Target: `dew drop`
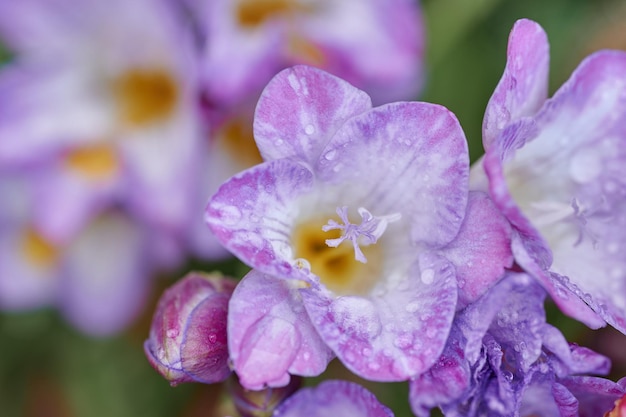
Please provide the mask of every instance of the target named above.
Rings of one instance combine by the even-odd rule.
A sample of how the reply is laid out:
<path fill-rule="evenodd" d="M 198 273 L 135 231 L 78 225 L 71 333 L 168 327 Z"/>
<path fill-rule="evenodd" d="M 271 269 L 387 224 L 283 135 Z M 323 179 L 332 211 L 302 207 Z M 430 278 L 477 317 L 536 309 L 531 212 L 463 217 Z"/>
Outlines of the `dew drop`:
<path fill-rule="evenodd" d="M 420 303 L 418 302 L 410 302 L 405 306 L 405 310 L 409 313 L 414 313 L 418 311 L 420 306 Z"/>
<path fill-rule="evenodd" d="M 305 133 L 308 135 L 313 135 L 311 134 L 315 133 L 315 127 L 311 124 L 307 124 L 305 128 Z"/>
<path fill-rule="evenodd" d="M 509 382 L 512 382 L 513 378 L 513 374 L 509 371 L 504 371 L 503 374 L 504 378 Z"/>
<path fill-rule="evenodd" d="M 380 364 L 379 364 L 376 362 L 371 362 L 368 364 L 368 368 L 373 371 L 376 371 L 380 369 Z"/>
<path fill-rule="evenodd" d="M 599 176 L 602 170 L 602 159 L 598 152 L 591 149 L 580 149 L 571 159 L 569 167 L 569 172 L 573 180 L 579 183 L 587 183 L 593 180 Z"/>
<path fill-rule="evenodd" d="M 303 355 L 303 359 L 304 361 L 308 361 L 309 360 L 311 356 L 309 352 L 304 352 Z"/>
<path fill-rule="evenodd" d="M 179 333 L 178 330 L 174 329 L 168 329 L 166 332 L 166 336 L 169 338 L 173 338 L 177 337 Z"/>
<path fill-rule="evenodd" d="M 219 216 L 223 223 L 227 225 L 233 225 L 237 224 L 240 220 L 242 216 L 241 210 L 235 206 L 224 206 L 219 209 Z"/>
<path fill-rule="evenodd" d="M 294 261 L 294 266 L 295 264 L 296 268 L 303 270 L 311 270 L 311 265 L 308 260 L 307 260 L 303 258 L 299 258 Z"/>
<path fill-rule="evenodd" d="M 337 151 L 333 149 L 333 150 L 328 151 L 324 156 L 325 159 L 329 161 L 333 160 L 336 157 Z"/>
<path fill-rule="evenodd" d="M 361 352 L 364 357 L 370 357 L 372 354 L 372 350 L 368 348 L 363 348 Z"/>
<path fill-rule="evenodd" d="M 210 333 L 208 339 L 210 343 L 216 343 L 217 339 L 217 335 L 215 333 L 211 333 L 211 335 Z"/>
<path fill-rule="evenodd" d="M 284 142 L 283 140 L 279 138 L 274 141 L 274 144 L 277 146 L 281 146 Z"/>
<path fill-rule="evenodd" d="M 428 285 L 434 282 L 435 273 L 434 270 L 429 268 L 430 269 L 425 269 L 421 274 L 421 279 L 423 283 Z"/>

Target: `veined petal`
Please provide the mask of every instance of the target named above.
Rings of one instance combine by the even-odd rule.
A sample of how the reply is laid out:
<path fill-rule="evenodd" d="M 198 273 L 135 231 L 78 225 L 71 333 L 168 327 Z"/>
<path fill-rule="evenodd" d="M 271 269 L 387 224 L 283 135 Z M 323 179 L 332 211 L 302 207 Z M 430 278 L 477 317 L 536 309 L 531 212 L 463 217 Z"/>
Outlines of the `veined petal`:
<path fill-rule="evenodd" d="M 271 160 L 288 157 L 299 159 L 312 165 L 316 162 L 322 150 L 336 131 L 347 119 L 371 108 L 371 100 L 367 94 L 346 82 L 326 72 L 308 66 L 296 66 L 285 70 L 276 75 L 264 90 L 257 106 L 254 124 L 254 136 L 260 151 L 265 160 Z"/>
<path fill-rule="evenodd" d="M 413 102 L 409 103 L 394 103 L 379 107 L 348 120 L 335 135 L 324 151 L 315 169 L 322 181 L 332 184 L 339 184 L 363 206 L 372 212 L 383 213 L 399 212 L 410 225 L 411 241 L 421 244 L 439 246 L 449 242 L 457 235 L 465 213 L 468 191 L 468 160 L 467 145 L 464 134 L 455 116 L 445 108 L 434 104 Z"/>
<path fill-rule="evenodd" d="M 518 230 L 526 253 L 543 269 L 549 268 L 553 275 L 541 279 L 554 296 L 554 286 L 563 286 L 590 306 L 605 320 L 626 333 L 626 300 L 623 295 L 626 284 L 626 262 L 620 254 L 620 248 L 626 244 L 620 231 L 622 224 L 626 224 L 626 206 L 623 195 L 626 185 L 623 181 L 624 153 L 622 142 L 626 136 L 625 114 L 626 85 L 622 75 L 626 69 L 626 53 L 614 51 L 606 51 L 592 55 L 582 63 L 569 80 L 545 106 L 535 118 L 535 128 L 513 136 L 506 133 L 516 129 L 515 124 L 505 130 L 494 146 L 487 151 L 484 166 L 490 179 L 490 190 L 495 202 Z M 586 308 L 567 307 L 563 297 L 555 297 L 556 302 L 572 316 L 596 327 L 600 324 L 590 317 Z M 562 283 L 546 284 L 546 280 L 553 280 L 559 276 Z M 548 246 L 553 254 L 552 263 L 546 253 Z"/>
<path fill-rule="evenodd" d="M 457 290 L 453 267 L 442 257 L 423 252 L 418 264 L 412 266 L 409 277 L 394 287 L 374 292 L 369 297 L 349 296 L 336 297 L 325 289 L 313 287 L 301 290 L 305 306 L 321 337 L 347 367 L 363 378 L 380 381 L 402 381 L 420 374 L 433 365 L 443 350 L 455 311 Z"/>
<path fill-rule="evenodd" d="M 229 250 L 250 266 L 262 272 L 282 278 L 306 278 L 305 272 L 293 266 L 293 254 L 291 239 L 291 228 L 298 209 L 295 201 L 298 196 L 308 192 L 313 186 L 313 175 L 311 171 L 299 163 L 284 159 L 262 164 L 236 175 L 220 187 L 216 194 L 210 200 L 205 214 L 207 223 L 217 238 Z"/>
<path fill-rule="evenodd" d="M 289 417 L 298 417 L 302 416 L 315 417 L 339 416 L 344 417 L 393 417 L 392 411 L 379 402 L 373 394 L 354 382 L 335 380 L 327 380 L 313 388 L 303 388 L 284 401 L 276 410 L 274 416 Z"/>
<path fill-rule="evenodd" d="M 503 277 L 505 268 L 511 268 L 513 261 L 513 256 L 510 248 L 511 228 L 509 224 L 497 209 L 489 197 L 481 192 L 470 192 L 467 212 L 459 234 L 441 253 L 455 265 L 459 290 L 459 303 L 456 309 L 461 309 L 471 302 L 475 301 L 499 280 Z"/>
<path fill-rule="evenodd" d="M 264 274 L 254 269 L 239 283 L 229 303 L 228 334 L 230 357 L 241 384 L 246 388 L 256 390 L 266 387 L 285 386 L 289 381 L 289 374 L 305 376 L 317 376 L 323 372 L 333 355 L 317 333 L 304 309 L 297 285 Z"/>
<path fill-rule="evenodd" d="M 483 145 L 485 149 L 489 149 L 492 143 L 506 126 L 524 117 L 531 116 L 542 106 L 547 97 L 548 87 L 549 57 L 549 46 L 546 35 L 542 27 L 531 20 L 521 19 L 516 22 L 510 34 L 507 55 L 507 61 L 504 73 L 495 90 L 488 104 L 483 121 Z"/>

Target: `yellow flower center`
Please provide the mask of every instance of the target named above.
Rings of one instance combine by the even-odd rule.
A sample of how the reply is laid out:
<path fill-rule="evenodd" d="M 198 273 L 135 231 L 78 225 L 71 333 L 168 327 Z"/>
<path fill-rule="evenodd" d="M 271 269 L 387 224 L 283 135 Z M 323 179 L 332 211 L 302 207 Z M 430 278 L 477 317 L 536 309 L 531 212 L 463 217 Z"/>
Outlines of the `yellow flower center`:
<path fill-rule="evenodd" d="M 38 267 L 49 267 L 57 261 L 59 249 L 53 244 L 47 240 L 32 228 L 28 228 L 25 232 L 22 238 L 22 250 L 27 260 Z"/>
<path fill-rule="evenodd" d="M 327 246 L 326 240 L 340 238 L 342 234 L 338 229 L 330 230 L 326 232 L 322 230 L 322 226 L 327 223 L 330 216 L 323 216 L 302 223 L 296 226 L 292 235 L 292 241 L 296 258 L 301 258 L 307 260 L 311 266 L 311 271 L 318 276 L 323 284 L 337 295 L 365 295 L 370 291 L 382 273 L 383 259 L 382 245 L 370 245 L 360 248 L 367 259 L 367 264 L 356 260 L 352 243 L 348 240 L 344 241 L 336 247 Z"/>
<path fill-rule="evenodd" d="M 165 119 L 170 116 L 174 109 L 178 100 L 179 92 L 176 82 L 168 72 L 161 70 L 134 69 L 122 74 L 114 83 L 114 92 L 120 107 L 121 118 L 126 123 L 135 127 L 148 125 Z"/>
<path fill-rule="evenodd" d="M 306 11 L 307 7 L 291 0 L 243 0 L 239 2 L 236 13 L 239 24 L 245 27 L 254 27 L 260 25 L 273 16 L 290 14 L 295 12 Z"/>
<path fill-rule="evenodd" d="M 77 149 L 68 154 L 66 160 L 67 165 L 73 170 L 91 179 L 103 179 L 108 177 L 115 173 L 119 167 L 119 161 L 115 152 L 112 147 L 106 144 L 97 144 L 90 146 Z"/>

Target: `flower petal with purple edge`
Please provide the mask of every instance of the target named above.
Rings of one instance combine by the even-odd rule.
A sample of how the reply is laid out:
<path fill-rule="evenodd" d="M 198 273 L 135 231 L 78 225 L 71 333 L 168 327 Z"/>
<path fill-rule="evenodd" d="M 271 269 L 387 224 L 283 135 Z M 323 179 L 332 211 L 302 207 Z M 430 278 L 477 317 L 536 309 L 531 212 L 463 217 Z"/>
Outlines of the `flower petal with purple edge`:
<path fill-rule="evenodd" d="M 467 211 L 460 231 L 455 240 L 443 249 L 444 256 L 455 265 L 459 290 L 459 298 L 457 309 L 461 309 L 471 302 L 475 301 L 497 282 L 504 274 L 505 268 L 510 268 L 513 263 L 513 257 L 510 247 L 511 229 L 510 225 L 504 218 L 487 195 L 481 192 L 470 192 Z"/>
<path fill-rule="evenodd" d="M 313 185 L 313 173 L 301 164 L 287 160 L 278 160 L 256 166 L 237 175 L 221 186 L 208 205 L 205 216 L 210 228 L 221 243 L 244 262 L 264 273 L 283 278 L 304 278 L 305 274 L 293 266 L 293 257 L 290 239 L 290 229 L 297 210 L 294 201 L 295 197 L 310 190 Z"/>
<path fill-rule="evenodd" d="M 419 263 L 412 266 L 408 279 L 394 288 L 390 288 L 385 295 L 367 297 L 345 296 L 336 298 L 333 294 L 322 288 L 311 288 L 301 290 L 305 306 L 315 326 L 324 340 L 347 367 L 360 376 L 370 380 L 387 381 L 402 381 L 422 372 L 434 364 L 444 348 L 456 306 L 457 290 L 454 269 L 445 259 L 425 252 L 420 258 Z"/>
<path fill-rule="evenodd" d="M 539 277 L 563 311 L 593 327 L 601 325 L 600 321 L 590 315 L 587 308 L 579 309 L 581 299 L 606 321 L 621 331 L 626 333 L 626 264 L 618 249 L 626 244 L 619 231 L 626 222 L 626 205 L 623 198 L 623 162 L 626 156 L 621 143 L 626 136 L 626 126 L 623 121 L 626 86 L 622 76 L 626 70 L 626 54 L 618 51 L 605 51 L 594 54 L 581 63 L 572 76 L 534 118 L 535 129 L 510 140 L 501 140 L 487 151 L 484 167 L 490 180 L 490 191 L 494 200 L 519 232 L 522 242 L 517 251 L 523 256 L 528 255 L 526 261 L 539 263 Z M 573 296 L 561 298 L 554 288 L 564 288 Z M 552 266 L 540 252 L 552 250 Z M 549 267 L 550 273 L 540 271 Z M 533 267 L 519 263 L 526 269 Z M 552 286 L 546 281 L 556 281 Z"/>
<path fill-rule="evenodd" d="M 372 105 L 368 95 L 344 81 L 326 72 L 308 66 L 295 66 L 281 72 L 270 81 L 260 98 L 256 110 L 254 125 L 254 136 L 262 156 L 266 161 L 282 158 L 294 157 L 310 164 L 315 164 L 323 148 L 337 130 L 347 119 L 370 109 Z"/>
<path fill-rule="evenodd" d="M 361 206 L 380 213 L 400 212 L 410 228 L 410 238 L 413 243 L 437 246 L 447 244 L 457 235 L 465 214 L 468 196 L 467 187 L 469 161 L 465 136 L 455 116 L 444 107 L 428 103 L 414 102 L 398 102 L 379 107 L 348 120 L 337 132 L 325 149 L 315 169 L 321 181 L 343 187 L 343 195 L 351 195 Z"/>
<path fill-rule="evenodd" d="M 274 412 L 273 417 L 297 417 L 301 416 L 314 417 L 340 416 L 345 417 L 393 417 L 392 411 L 380 403 L 372 393 L 354 382 L 335 380 L 327 380 L 312 388 L 303 388 L 283 402 Z"/>
<path fill-rule="evenodd" d="M 226 336 L 228 302 L 235 285 L 235 281 L 218 275 L 209 275 L 193 272 L 188 274 L 164 292 L 159 301 L 151 324 L 150 335 L 144 344 L 144 351 L 151 365 L 173 385 L 185 382 L 193 382 L 212 383 L 222 381 L 230 374 Z"/>
<path fill-rule="evenodd" d="M 254 270 L 244 277 L 237 287 L 229 304 L 228 328 L 230 359 L 242 385 L 249 389 L 258 390 L 267 386 L 272 387 L 285 386 L 289 381 L 289 373 L 305 376 L 316 376 L 323 372 L 333 355 L 317 333 L 304 309 L 297 286 L 291 286 L 292 282 L 281 280 Z"/>
<path fill-rule="evenodd" d="M 545 32 L 541 26 L 531 20 L 521 19 L 516 22 L 510 34 L 507 55 L 507 61 L 504 73 L 488 103 L 483 122 L 483 145 L 486 150 L 505 127 L 523 117 L 532 116 L 543 104 L 547 97 L 548 90 L 549 46 Z"/>

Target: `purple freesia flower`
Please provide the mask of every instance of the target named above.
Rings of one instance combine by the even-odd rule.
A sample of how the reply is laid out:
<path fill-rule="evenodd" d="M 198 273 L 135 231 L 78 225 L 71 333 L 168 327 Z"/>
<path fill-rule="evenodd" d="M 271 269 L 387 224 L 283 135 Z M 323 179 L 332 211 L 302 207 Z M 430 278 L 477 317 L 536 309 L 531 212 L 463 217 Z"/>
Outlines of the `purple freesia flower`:
<path fill-rule="evenodd" d="M 192 272 L 188 274 L 163 293 L 155 311 L 150 330 L 150 335 L 144 344 L 144 351 L 151 365 L 174 386 L 180 383 L 187 382 L 215 383 L 225 380 L 231 372 L 228 363 L 228 353 L 226 339 L 226 323 L 229 299 L 235 286 L 234 280 L 217 275 L 211 275 Z"/>
<path fill-rule="evenodd" d="M 623 390 L 618 384 L 602 378 L 585 376 L 580 374 L 607 374 L 610 364 L 608 359 L 587 349 L 568 344 L 558 330 L 546 323 L 543 305 L 545 291 L 528 275 L 511 273 L 482 297 L 457 315 L 448 345 L 437 363 L 427 372 L 410 381 L 410 399 L 413 410 L 417 416 L 428 416 L 431 408 L 439 406 L 446 416 L 540 416 L 595 415 L 591 410 L 607 410 Z"/>
<path fill-rule="evenodd" d="M 430 368 L 443 349 L 461 291 L 464 302 L 475 298 L 501 276 L 503 267 L 510 264 L 508 228 L 483 193 L 468 194 L 468 158 L 465 138 L 456 118 L 443 107 L 425 103 L 395 103 L 372 109 L 368 95 L 332 75 L 310 67 L 299 66 L 280 72 L 266 88 L 257 106 L 254 128 L 256 141 L 266 162 L 236 175 L 222 186 L 209 202 L 205 218 L 216 236 L 231 252 L 255 269 L 245 277 L 231 298 L 229 316 L 229 347 L 233 366 L 243 385 L 251 389 L 287 384 L 289 373 L 307 376 L 321 373 L 332 356 L 330 350 L 351 370 L 366 378 L 387 381 L 407 379 Z M 456 280 L 462 275 L 464 286 Z"/>
<path fill-rule="evenodd" d="M 393 417 L 392 411 L 380 403 L 372 393 L 354 382 L 335 380 L 326 380 L 314 388 L 305 388 L 301 389 L 286 400 L 274 411 L 273 417 L 293 417 L 306 415 L 312 417 L 340 416 L 345 417 Z"/>
<path fill-rule="evenodd" d="M 551 99 L 547 99 L 548 47 L 545 33 L 539 25 L 529 20 L 520 20 L 513 28 L 509 42 L 507 67 L 487 107 L 484 122 L 484 142 L 486 153 L 483 162 L 475 167 L 472 174 L 476 188 L 486 187 L 498 207 L 511 223 L 515 231 L 512 242 L 516 263 L 537 278 L 564 312 L 595 329 L 606 322 L 626 334 L 626 258 L 622 255 L 626 242 L 623 228 L 626 223 L 626 155 L 623 144 L 626 137 L 626 53 L 621 51 L 601 51 L 586 58 Z"/>

